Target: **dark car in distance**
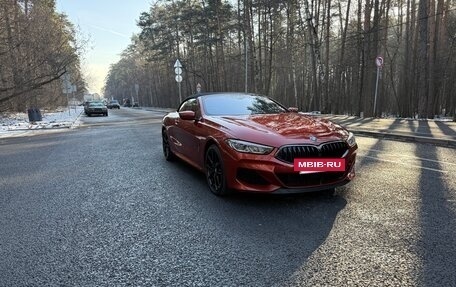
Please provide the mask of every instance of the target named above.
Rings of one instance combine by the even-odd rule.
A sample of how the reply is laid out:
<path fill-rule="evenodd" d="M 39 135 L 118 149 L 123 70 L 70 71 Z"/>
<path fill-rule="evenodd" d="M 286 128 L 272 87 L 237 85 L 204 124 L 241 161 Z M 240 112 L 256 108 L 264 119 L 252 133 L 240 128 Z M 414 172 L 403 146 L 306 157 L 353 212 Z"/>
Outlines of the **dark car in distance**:
<path fill-rule="evenodd" d="M 234 190 L 241 191 L 279 194 L 329 190 L 333 192 L 335 187 L 341 186 L 351 181 L 354 177 L 357 145 L 353 134 L 341 126 L 322 118 L 298 113 L 296 108 L 286 108 L 274 100 L 261 95 L 241 93 L 209 93 L 192 96 L 184 100 L 176 111 L 165 115 L 162 121 L 162 142 L 164 155 L 167 161 L 179 158 L 205 173 L 209 188 L 215 195 L 225 195 Z M 322 160 L 331 159 L 345 163 L 339 171 L 322 170 L 296 171 L 295 159 Z"/>
<path fill-rule="evenodd" d="M 87 107 L 85 113 L 88 115 L 86 116 L 91 116 L 95 114 L 100 114 L 104 116 L 108 116 L 108 110 L 106 106 L 101 102 L 89 102 L 87 105 Z"/>
<path fill-rule="evenodd" d="M 124 101 L 123 106 L 126 107 L 132 107 L 130 99 L 124 99 Z"/>
<path fill-rule="evenodd" d="M 90 103 L 100 103 L 104 105 L 105 105 L 102 101 L 96 100 L 88 100 L 90 101 L 86 101 L 83 103 L 84 109 L 84 113 L 87 115 L 88 108 Z"/>
<path fill-rule="evenodd" d="M 120 105 L 118 101 L 116 100 L 112 100 L 107 104 L 107 108 L 110 109 L 117 108 L 115 109 L 120 109 Z"/>

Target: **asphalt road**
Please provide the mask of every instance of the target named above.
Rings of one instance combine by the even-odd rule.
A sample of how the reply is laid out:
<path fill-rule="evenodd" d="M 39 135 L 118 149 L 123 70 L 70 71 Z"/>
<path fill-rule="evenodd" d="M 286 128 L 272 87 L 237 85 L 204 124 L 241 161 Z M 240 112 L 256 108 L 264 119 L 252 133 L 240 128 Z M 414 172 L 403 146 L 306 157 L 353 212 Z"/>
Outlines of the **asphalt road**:
<path fill-rule="evenodd" d="M 456 286 L 456 150 L 428 145 L 359 137 L 358 175 L 353 182 L 337 191 L 335 195 L 310 194 L 287 196 L 236 195 L 220 199 L 209 192 L 203 175 L 181 162 L 169 163 L 161 156 L 160 113 L 129 109 L 111 110 L 108 117 L 81 117 L 82 125 L 69 131 L 18 138 L 0 139 L 0 286 Z"/>

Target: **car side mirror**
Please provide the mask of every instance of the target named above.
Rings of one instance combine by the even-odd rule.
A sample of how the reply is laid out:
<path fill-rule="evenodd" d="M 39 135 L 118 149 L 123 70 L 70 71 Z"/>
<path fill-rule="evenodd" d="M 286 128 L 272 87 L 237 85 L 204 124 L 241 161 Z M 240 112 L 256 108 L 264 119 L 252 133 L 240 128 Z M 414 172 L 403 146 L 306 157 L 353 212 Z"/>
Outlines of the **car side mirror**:
<path fill-rule="evenodd" d="M 288 110 L 290 112 L 296 113 L 300 110 L 296 107 L 289 107 Z"/>
<path fill-rule="evenodd" d="M 183 111 L 179 112 L 179 117 L 184 120 L 195 120 L 196 118 L 195 112 L 193 111 Z"/>

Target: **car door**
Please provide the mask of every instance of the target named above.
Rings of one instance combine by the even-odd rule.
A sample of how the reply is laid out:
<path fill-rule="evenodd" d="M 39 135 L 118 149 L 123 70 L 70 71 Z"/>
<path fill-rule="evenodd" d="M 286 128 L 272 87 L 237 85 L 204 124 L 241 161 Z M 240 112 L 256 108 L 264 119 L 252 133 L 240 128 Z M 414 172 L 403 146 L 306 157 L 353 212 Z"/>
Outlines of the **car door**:
<path fill-rule="evenodd" d="M 202 152 L 201 149 L 201 143 L 204 137 L 202 126 L 198 120 L 186 120 L 180 118 L 176 120 L 176 128 L 174 134 L 177 140 L 180 144 L 180 151 L 184 157 L 194 165 L 199 166 L 201 165 L 200 157 Z M 179 110 L 179 112 L 184 111 L 194 111 L 197 119 L 201 116 L 199 104 L 197 98 L 192 98 L 183 104 Z"/>

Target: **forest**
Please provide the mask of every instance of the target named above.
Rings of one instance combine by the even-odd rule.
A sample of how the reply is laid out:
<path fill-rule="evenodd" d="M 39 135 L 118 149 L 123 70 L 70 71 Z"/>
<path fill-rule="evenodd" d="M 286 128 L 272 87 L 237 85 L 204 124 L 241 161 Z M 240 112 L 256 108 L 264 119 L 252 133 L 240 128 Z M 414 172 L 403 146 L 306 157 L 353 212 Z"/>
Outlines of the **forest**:
<path fill-rule="evenodd" d="M 86 84 L 81 73 L 80 60 L 84 51 L 82 43 L 78 43 L 76 38 L 77 32 L 73 24 L 69 22 L 66 16 L 55 11 L 55 0 L 0 0 L 0 112 L 17 111 L 24 112 L 27 108 L 34 107 L 47 108 L 51 109 L 67 105 L 67 98 L 63 95 L 62 78 L 67 76 L 79 92 L 81 98 L 85 90 Z"/>
<path fill-rule="evenodd" d="M 121 59 L 110 67 L 104 89 L 105 97 L 120 99 L 135 97 L 135 85 L 139 86 L 138 95 L 140 104 L 175 108 L 179 103 L 178 85 L 175 79 L 174 64 L 178 58 L 183 65 L 182 98 L 194 94 L 199 83 L 203 92 L 234 91 L 265 94 L 289 106 L 299 107 L 302 111 L 383 117 L 387 116 L 425 118 L 455 116 L 456 96 L 456 0 L 292 0 L 284 1 L 250 0 L 240 1 L 204 0 L 163 0 L 152 3 L 149 11 L 142 12 L 137 22 L 141 32 L 132 37 L 130 46 L 123 51 Z M 377 57 L 384 59 L 380 68 L 375 65 Z"/>
<path fill-rule="evenodd" d="M 120 100 L 135 98 L 142 106 L 177 107 L 179 103 L 179 86 L 176 81 L 174 65 L 177 59 L 182 63 L 182 99 L 196 93 L 198 83 L 203 92 L 235 91 L 264 94 L 288 106 L 297 107 L 301 110 L 361 116 L 419 118 L 452 117 L 456 120 L 456 0 L 286 0 L 159 0 L 152 2 L 149 10 L 141 13 L 136 20 L 141 31 L 132 36 L 130 45 L 122 52 L 120 60 L 112 65 L 105 80 L 104 97 Z M 76 88 L 80 100 L 87 86 L 79 66 L 84 54 L 84 44 L 78 37 L 78 31 L 65 15 L 55 11 L 55 0 L 0 0 L 0 111 L 22 111 L 31 106 L 51 108 L 67 104 L 62 88 L 62 79 L 68 76 Z M 375 64 L 380 57 L 383 61 L 379 67 Z"/>

